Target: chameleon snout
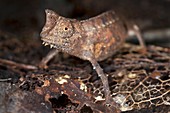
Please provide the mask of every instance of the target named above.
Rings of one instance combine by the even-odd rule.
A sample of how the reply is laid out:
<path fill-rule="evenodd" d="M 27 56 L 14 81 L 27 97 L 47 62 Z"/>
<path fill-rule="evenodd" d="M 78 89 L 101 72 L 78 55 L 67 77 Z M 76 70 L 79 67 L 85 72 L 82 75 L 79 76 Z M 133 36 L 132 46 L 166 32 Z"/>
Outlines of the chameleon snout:
<path fill-rule="evenodd" d="M 40 35 L 41 38 L 43 38 L 47 36 L 47 33 L 43 32 L 41 32 Z"/>

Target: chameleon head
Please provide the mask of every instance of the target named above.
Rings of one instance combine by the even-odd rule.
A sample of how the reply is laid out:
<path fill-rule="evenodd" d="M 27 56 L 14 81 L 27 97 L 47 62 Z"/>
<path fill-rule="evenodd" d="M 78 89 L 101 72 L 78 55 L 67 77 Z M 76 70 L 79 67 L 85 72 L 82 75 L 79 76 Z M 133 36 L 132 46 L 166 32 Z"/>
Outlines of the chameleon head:
<path fill-rule="evenodd" d="M 41 40 L 42 40 L 44 45 L 50 45 L 51 48 L 54 48 L 61 49 L 69 47 L 70 43 L 69 44 L 70 37 L 72 37 L 74 30 L 74 29 L 71 22 L 70 21 L 70 20 L 61 16 L 60 16 L 54 12 L 50 10 L 47 9 L 45 10 L 46 14 L 46 22 L 44 26 L 40 35 L 42 37 Z"/>

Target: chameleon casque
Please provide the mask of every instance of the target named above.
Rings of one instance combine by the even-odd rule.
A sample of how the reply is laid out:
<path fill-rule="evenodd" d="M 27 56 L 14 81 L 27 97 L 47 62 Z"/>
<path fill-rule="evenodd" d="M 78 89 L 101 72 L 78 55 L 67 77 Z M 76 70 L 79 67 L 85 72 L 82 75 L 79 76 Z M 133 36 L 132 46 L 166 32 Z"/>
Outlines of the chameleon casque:
<path fill-rule="evenodd" d="M 45 10 L 46 14 L 46 21 L 45 26 L 44 26 L 40 35 L 44 45 L 50 45 L 51 48 L 55 48 L 55 49 L 49 52 L 47 56 L 43 58 L 40 64 L 41 67 L 45 67 L 49 60 L 53 58 L 58 52 L 63 52 L 77 57 L 84 60 L 88 60 L 96 71 L 99 77 L 101 78 L 103 85 L 105 97 L 105 101 L 107 105 L 111 103 L 113 100 L 110 95 L 110 91 L 107 77 L 100 66 L 97 61 L 101 61 L 107 58 L 112 55 L 121 48 L 125 40 L 129 35 L 131 31 L 137 36 L 140 43 L 144 48 L 145 46 L 142 40 L 138 27 L 134 24 L 130 29 L 127 24 L 122 21 L 116 13 L 112 10 L 105 12 L 99 15 L 85 20 L 81 20 L 66 18 L 59 15 L 53 11 L 48 9 Z"/>

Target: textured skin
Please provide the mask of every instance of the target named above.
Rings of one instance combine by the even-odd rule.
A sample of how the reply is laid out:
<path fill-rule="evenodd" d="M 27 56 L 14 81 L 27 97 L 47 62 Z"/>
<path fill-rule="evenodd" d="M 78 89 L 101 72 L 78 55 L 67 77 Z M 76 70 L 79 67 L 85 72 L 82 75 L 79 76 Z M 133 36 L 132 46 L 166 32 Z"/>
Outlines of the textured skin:
<path fill-rule="evenodd" d="M 125 39 L 127 31 L 126 30 L 122 22 L 115 14 L 113 11 L 109 11 L 98 16 L 86 20 L 78 21 L 79 20 L 65 18 L 58 15 L 54 12 L 50 10 L 46 10 L 46 12 L 47 18 L 46 23 L 41 33 L 42 40 L 47 43 L 51 45 L 55 45 L 53 47 L 59 50 L 59 51 L 66 52 L 70 54 L 78 57 L 85 60 L 95 59 L 98 61 L 104 60 L 105 59 L 112 55 L 119 48 L 120 48 Z"/>
<path fill-rule="evenodd" d="M 50 10 L 46 10 L 46 23 L 41 33 L 42 40 L 44 45 L 50 45 L 51 48 L 56 48 L 56 49 L 52 51 L 44 58 L 43 59 L 40 64 L 40 67 L 45 67 L 49 60 L 56 55 L 57 52 L 60 51 L 65 52 L 69 54 L 80 58 L 86 60 L 90 61 L 93 67 L 96 71 L 99 77 L 101 78 L 103 85 L 106 101 L 106 105 L 110 104 L 108 105 L 116 106 L 116 103 L 114 103 L 112 98 L 110 95 L 110 91 L 108 81 L 108 79 L 103 72 L 102 68 L 100 66 L 97 61 L 101 61 L 107 58 L 115 53 L 122 45 L 128 35 L 128 31 L 129 32 L 127 27 L 116 15 L 114 11 L 108 11 L 97 16 L 86 20 L 82 20 L 80 21 L 75 19 L 71 19 L 60 16 L 54 12 Z M 141 39 L 141 34 L 140 36 L 139 30 L 137 26 L 133 26 L 135 32 L 142 46 L 143 45 L 144 47 L 144 44 Z"/>

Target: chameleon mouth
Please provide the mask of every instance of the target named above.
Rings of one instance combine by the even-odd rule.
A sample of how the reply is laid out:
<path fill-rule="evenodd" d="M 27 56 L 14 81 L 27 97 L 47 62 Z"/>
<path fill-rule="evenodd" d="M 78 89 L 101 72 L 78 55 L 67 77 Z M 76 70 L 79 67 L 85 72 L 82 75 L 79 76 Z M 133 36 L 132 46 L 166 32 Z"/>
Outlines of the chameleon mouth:
<path fill-rule="evenodd" d="M 55 43 L 52 41 L 46 38 L 42 38 L 41 40 L 43 41 L 42 44 L 42 45 L 47 46 L 49 45 L 51 49 L 52 48 L 61 49 L 68 48 L 70 45 L 68 41 L 59 40 L 55 40 L 56 43 Z"/>
<path fill-rule="evenodd" d="M 43 41 L 42 44 L 45 46 L 49 45 L 51 49 L 52 48 L 56 48 L 58 47 L 54 44 L 47 42 Z"/>
<path fill-rule="evenodd" d="M 66 47 L 70 44 L 66 43 L 62 44 L 64 45 L 58 45 L 48 42 L 44 41 L 43 40 L 42 45 L 47 46 L 49 45 L 51 49 L 52 48 L 59 49 L 66 48 L 68 48 Z"/>

